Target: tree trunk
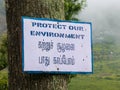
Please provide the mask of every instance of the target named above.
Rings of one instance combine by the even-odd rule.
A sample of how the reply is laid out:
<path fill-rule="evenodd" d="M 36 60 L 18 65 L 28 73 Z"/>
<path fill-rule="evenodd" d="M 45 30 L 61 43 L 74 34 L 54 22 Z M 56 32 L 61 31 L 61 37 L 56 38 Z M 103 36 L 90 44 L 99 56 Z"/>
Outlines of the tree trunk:
<path fill-rule="evenodd" d="M 43 17 L 47 18 L 64 19 L 64 0 L 6 0 L 6 11 L 8 34 L 8 54 L 9 72 L 9 81 L 8 86 L 9 84 L 9 90 L 67 90 L 68 75 L 61 75 L 43 74 L 27 74 L 22 72 L 22 60 L 21 43 L 22 41 L 21 42 L 22 33 L 21 35 L 22 30 L 21 29 L 22 25 L 21 16 L 38 17 L 44 18 Z"/>

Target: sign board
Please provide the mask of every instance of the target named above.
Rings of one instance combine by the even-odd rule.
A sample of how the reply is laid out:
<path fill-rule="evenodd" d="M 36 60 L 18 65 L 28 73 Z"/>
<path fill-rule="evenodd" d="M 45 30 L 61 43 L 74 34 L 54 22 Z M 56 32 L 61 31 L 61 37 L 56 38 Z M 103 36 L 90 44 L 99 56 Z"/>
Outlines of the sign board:
<path fill-rule="evenodd" d="M 93 64 L 92 57 L 92 50 L 91 45 L 92 47 L 92 43 L 91 36 L 92 38 L 91 31 L 91 23 L 85 22 L 72 22 L 57 20 L 53 20 L 40 18 L 36 18 L 22 17 L 22 24 L 23 28 L 22 33 L 22 58 L 23 70 L 24 72 L 43 73 L 92 73 L 93 67 L 92 62 Z"/>

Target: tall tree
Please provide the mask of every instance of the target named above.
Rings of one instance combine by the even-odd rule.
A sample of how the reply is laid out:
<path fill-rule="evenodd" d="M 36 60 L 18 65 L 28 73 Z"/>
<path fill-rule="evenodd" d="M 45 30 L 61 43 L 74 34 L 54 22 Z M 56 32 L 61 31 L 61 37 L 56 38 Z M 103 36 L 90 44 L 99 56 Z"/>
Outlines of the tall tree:
<path fill-rule="evenodd" d="M 64 0 L 6 0 L 6 8 L 7 16 L 8 40 L 8 55 L 9 73 L 9 90 L 67 90 L 67 87 L 68 75 L 62 75 L 44 74 L 27 74 L 22 72 L 22 68 L 21 51 L 21 30 L 22 25 L 21 24 L 21 16 L 37 17 L 46 18 L 64 19 Z"/>
<path fill-rule="evenodd" d="M 77 20 L 78 22 L 78 18 L 74 17 L 74 14 L 75 16 L 78 12 L 82 12 L 81 11 L 86 5 L 86 0 L 79 0 L 81 1 L 75 0 L 63 0 L 65 1 L 64 4 L 65 18 L 67 20 Z M 1 63 L 1 66 L 0 67 L 3 67 L 1 69 L 6 67 L 7 65 L 7 57 L 4 57 L 4 60 L 2 57 L 7 55 L 7 53 L 4 54 L 4 52 L 0 51 L 1 55 L 0 53 L 1 57 L 1 59 L 2 59 L 0 63 Z M 1 42 L 3 44 L 2 47 L 0 48 L 5 50 L 7 49 L 3 49 L 8 47 L 4 46 L 3 45 L 5 45 L 5 43 L 7 43 L 6 35 Z M 3 5 L 1 3 L 0 1 L 0 5 Z M 5 12 L 3 9 L 4 8 L 0 9 L 3 10 Z M 2 3 L 4 3 L 3 0 Z M 3 24 L 3 21 L 2 22 Z"/>

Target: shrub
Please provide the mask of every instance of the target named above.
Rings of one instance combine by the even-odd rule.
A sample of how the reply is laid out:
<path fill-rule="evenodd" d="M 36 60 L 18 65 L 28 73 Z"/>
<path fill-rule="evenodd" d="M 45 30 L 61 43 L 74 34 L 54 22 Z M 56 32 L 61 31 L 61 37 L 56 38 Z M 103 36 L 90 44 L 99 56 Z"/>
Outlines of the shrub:
<path fill-rule="evenodd" d="M 8 86 L 7 81 L 8 80 L 2 79 L 0 81 L 0 90 L 8 90 Z"/>
<path fill-rule="evenodd" d="M 8 75 L 7 70 L 4 70 L 0 71 L 0 90 L 8 90 Z"/>

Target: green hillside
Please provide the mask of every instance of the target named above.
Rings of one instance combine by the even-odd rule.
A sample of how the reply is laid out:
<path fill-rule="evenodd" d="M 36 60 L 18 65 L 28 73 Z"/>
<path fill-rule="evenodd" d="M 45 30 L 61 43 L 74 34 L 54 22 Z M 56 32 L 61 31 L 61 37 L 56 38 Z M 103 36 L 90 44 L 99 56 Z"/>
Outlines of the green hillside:
<path fill-rule="evenodd" d="M 70 84 L 69 85 L 69 90 L 120 90 L 120 59 L 116 59 L 118 60 L 113 60 L 107 61 L 109 60 L 99 61 L 95 62 L 94 67 L 94 74 L 90 75 L 78 75 L 77 77 L 73 78 Z"/>
<path fill-rule="evenodd" d="M 119 43 L 115 43 L 114 41 L 116 40 L 112 40 L 113 38 L 112 39 L 108 38 L 108 39 L 101 42 L 93 43 L 94 62 L 94 73 L 90 75 L 76 75 L 78 76 L 72 79 L 70 84 L 69 85 L 69 90 L 120 90 L 120 50 Z"/>

